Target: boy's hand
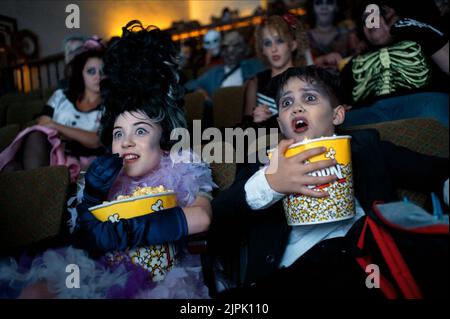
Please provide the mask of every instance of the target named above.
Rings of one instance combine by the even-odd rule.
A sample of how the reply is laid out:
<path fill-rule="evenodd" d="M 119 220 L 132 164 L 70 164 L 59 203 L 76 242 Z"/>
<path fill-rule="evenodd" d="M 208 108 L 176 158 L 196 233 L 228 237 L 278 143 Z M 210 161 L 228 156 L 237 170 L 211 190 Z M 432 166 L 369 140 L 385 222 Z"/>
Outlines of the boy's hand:
<path fill-rule="evenodd" d="M 326 147 L 319 147 L 302 152 L 291 157 L 285 157 L 284 153 L 294 142 L 293 138 L 289 140 L 282 140 L 277 148 L 273 153 L 269 166 L 266 171 L 266 178 L 270 186 L 274 191 L 285 194 L 301 194 L 314 197 L 326 197 L 329 193 L 322 191 L 316 191 L 307 187 L 309 185 L 320 185 L 333 182 L 338 178 L 334 175 L 323 177 L 316 177 L 308 175 L 309 173 L 332 166 L 336 164 L 336 160 L 324 160 L 312 163 L 305 164 L 304 161 L 315 156 L 326 152 Z"/>
<path fill-rule="evenodd" d="M 85 182 L 84 197 L 93 204 L 99 203 L 106 199 L 109 191 L 113 184 L 123 165 L 123 161 L 118 154 L 108 154 L 96 158 L 89 167 L 85 175 Z"/>
<path fill-rule="evenodd" d="M 272 114 L 268 106 L 263 104 L 261 104 L 256 107 L 253 112 L 253 119 L 255 123 L 260 123 L 265 121 L 269 119 L 272 115 Z"/>

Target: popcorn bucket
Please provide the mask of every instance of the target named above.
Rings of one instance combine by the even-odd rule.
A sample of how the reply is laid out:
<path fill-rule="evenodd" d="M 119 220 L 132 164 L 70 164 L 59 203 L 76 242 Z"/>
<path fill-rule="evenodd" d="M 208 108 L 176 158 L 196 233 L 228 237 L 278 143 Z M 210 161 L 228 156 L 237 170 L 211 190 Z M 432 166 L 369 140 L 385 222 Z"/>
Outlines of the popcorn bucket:
<path fill-rule="evenodd" d="M 156 194 L 151 194 L 113 201 L 92 207 L 89 208 L 92 214 L 99 220 L 103 222 L 108 221 L 115 221 L 121 219 L 128 219 L 145 215 L 157 211 L 170 208 L 177 206 L 176 194 L 172 191 Z"/>
<path fill-rule="evenodd" d="M 285 156 L 290 157 L 306 150 L 318 147 L 327 147 L 327 152 L 310 158 L 308 162 L 316 162 L 321 160 L 334 159 L 338 162 L 336 165 L 310 173 L 311 176 L 328 176 L 333 174 L 337 176 L 337 180 L 335 182 L 322 185 L 313 185 L 309 187 L 319 191 L 327 191 L 329 196 L 322 198 L 318 198 L 297 194 L 293 194 L 286 196 L 283 200 L 283 205 L 288 224 L 293 226 L 298 225 L 318 224 L 338 221 L 352 218 L 355 214 L 355 210 L 352 169 L 350 143 L 351 136 L 334 136 L 307 140 L 293 145 L 286 151 Z"/>
<path fill-rule="evenodd" d="M 119 222 L 120 219 L 128 219 L 141 216 L 159 211 L 177 206 L 176 192 L 165 190 L 161 192 L 136 196 L 135 194 L 145 193 L 150 188 L 152 192 L 159 187 L 143 187 L 140 192 L 138 187 L 134 194 L 130 197 L 109 202 L 89 208 L 92 214 L 99 220 L 103 222 Z M 153 281 L 159 281 L 164 279 L 166 273 L 174 266 L 177 252 L 176 247 L 174 243 L 164 243 L 147 246 L 140 246 L 133 248 L 128 248 L 124 251 L 115 251 L 109 252 L 105 255 L 108 265 L 117 265 L 126 260 L 131 260 L 132 263 L 140 266 L 148 272 L 149 279 Z"/>

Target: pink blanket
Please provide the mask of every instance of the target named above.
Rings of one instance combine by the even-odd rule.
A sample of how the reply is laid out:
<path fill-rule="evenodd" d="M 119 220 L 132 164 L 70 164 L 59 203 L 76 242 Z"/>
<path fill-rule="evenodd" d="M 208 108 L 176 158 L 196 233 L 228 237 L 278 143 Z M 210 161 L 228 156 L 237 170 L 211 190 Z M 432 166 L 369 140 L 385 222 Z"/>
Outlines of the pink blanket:
<path fill-rule="evenodd" d="M 50 166 L 54 166 L 63 165 L 69 167 L 71 182 L 76 182 L 79 175 L 80 171 L 86 169 L 95 158 L 94 156 L 77 158 L 72 156 L 69 156 L 64 153 L 64 146 L 61 141 L 56 130 L 40 125 L 35 125 L 21 131 L 10 145 L 0 153 L 0 171 L 10 162 L 14 159 L 15 155 L 20 148 L 27 135 L 31 132 L 40 131 L 46 134 L 49 142 L 52 146 L 50 157 Z"/>

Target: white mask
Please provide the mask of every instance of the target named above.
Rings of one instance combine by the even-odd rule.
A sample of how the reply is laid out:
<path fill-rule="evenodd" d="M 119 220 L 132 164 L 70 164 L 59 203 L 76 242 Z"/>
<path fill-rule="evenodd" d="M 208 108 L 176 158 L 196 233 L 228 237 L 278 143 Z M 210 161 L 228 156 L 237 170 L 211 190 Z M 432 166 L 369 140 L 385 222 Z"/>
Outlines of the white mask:
<path fill-rule="evenodd" d="M 221 38 L 220 33 L 214 30 L 210 30 L 204 35 L 203 42 L 203 47 L 207 50 L 211 50 L 214 56 L 218 56 L 220 49 Z"/>

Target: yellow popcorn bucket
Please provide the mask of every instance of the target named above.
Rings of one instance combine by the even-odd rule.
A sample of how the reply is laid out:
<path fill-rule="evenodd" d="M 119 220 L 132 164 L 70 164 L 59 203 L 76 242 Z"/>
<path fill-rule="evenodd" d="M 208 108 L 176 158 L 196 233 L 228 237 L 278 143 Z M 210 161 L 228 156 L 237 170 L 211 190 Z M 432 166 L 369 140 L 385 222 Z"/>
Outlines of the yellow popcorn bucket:
<path fill-rule="evenodd" d="M 283 206 L 288 224 L 293 226 L 326 223 L 349 219 L 355 215 L 355 208 L 350 144 L 351 136 L 334 136 L 308 140 L 294 144 L 286 151 L 285 156 L 290 157 L 306 150 L 318 147 L 326 147 L 327 151 L 324 153 L 310 158 L 308 162 L 316 162 L 321 160 L 334 159 L 337 161 L 337 165 L 310 173 L 311 176 L 328 176 L 333 174 L 337 176 L 337 180 L 332 183 L 321 185 L 313 185 L 309 187 L 319 191 L 327 191 L 329 196 L 322 198 L 318 198 L 297 194 L 293 194 L 286 196 L 283 200 Z"/>
<path fill-rule="evenodd" d="M 162 193 L 145 195 L 118 200 L 95 206 L 89 208 L 93 215 L 99 220 L 104 222 L 109 220 L 110 221 L 115 222 L 121 219 L 127 219 L 142 216 L 147 214 L 177 206 L 177 201 L 175 193 L 176 192 L 171 191 Z"/>

